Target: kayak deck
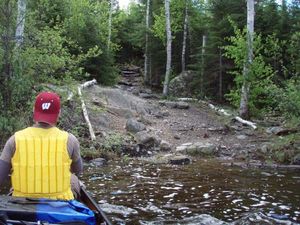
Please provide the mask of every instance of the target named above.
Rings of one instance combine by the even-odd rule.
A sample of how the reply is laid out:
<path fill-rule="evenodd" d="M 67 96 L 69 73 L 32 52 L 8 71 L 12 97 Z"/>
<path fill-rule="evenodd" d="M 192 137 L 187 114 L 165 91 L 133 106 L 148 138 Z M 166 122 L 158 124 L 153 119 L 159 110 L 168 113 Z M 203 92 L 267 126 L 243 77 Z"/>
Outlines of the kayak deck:
<path fill-rule="evenodd" d="M 8 196 L 0 196 L 0 225 L 10 224 L 26 224 L 30 225 L 45 224 L 53 225 L 60 224 L 65 224 L 84 225 L 88 224 L 105 225 L 112 225 L 111 223 L 104 213 L 98 205 L 84 188 L 81 188 L 81 198 L 77 201 L 60 201 L 44 199 L 39 199 L 23 198 Z M 58 220 L 48 220 L 48 218 L 60 218 L 61 215 L 65 216 L 67 222 L 55 222 Z M 78 205 L 78 211 L 75 211 L 75 209 Z M 55 204 L 56 208 L 52 208 Z M 42 222 L 44 221 L 52 221 L 50 222 Z M 39 217 L 36 215 L 39 214 Z"/>

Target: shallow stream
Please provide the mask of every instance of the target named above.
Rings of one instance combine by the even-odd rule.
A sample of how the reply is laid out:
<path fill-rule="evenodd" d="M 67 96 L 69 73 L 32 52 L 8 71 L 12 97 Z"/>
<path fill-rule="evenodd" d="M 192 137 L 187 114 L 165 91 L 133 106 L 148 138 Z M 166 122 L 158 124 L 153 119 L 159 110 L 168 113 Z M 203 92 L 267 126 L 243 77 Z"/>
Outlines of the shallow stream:
<path fill-rule="evenodd" d="M 243 169 L 235 167 L 223 166 L 219 160 L 200 160 L 184 166 L 162 165 L 154 165 L 137 161 L 124 163 L 118 162 L 111 163 L 105 167 L 99 168 L 86 165 L 83 179 L 88 189 L 114 224 L 244 224 L 300 224 L 300 171 L 274 170 Z"/>

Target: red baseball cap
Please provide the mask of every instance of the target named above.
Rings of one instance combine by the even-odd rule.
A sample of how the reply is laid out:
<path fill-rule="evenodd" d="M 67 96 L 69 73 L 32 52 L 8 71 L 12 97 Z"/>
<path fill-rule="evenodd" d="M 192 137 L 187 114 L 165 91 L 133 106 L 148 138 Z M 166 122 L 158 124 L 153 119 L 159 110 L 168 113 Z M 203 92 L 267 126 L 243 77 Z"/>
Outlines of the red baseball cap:
<path fill-rule="evenodd" d="M 57 122 L 60 110 L 60 98 L 56 93 L 50 92 L 41 92 L 36 98 L 34 109 L 34 113 L 33 118 L 35 122 L 44 122 L 53 125 Z"/>

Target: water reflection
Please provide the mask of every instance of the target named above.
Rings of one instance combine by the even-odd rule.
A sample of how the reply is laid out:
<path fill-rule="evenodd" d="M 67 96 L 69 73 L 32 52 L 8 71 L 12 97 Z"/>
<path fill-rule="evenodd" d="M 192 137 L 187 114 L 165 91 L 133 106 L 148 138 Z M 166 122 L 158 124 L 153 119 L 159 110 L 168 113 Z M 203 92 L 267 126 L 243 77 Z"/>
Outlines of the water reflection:
<path fill-rule="evenodd" d="M 283 171 L 265 171 L 251 169 L 247 170 L 223 166 L 217 161 L 197 161 L 187 166 L 153 165 L 136 162 L 122 165 L 119 161 L 104 168 L 87 167 L 84 179 L 85 183 L 110 217 L 111 216 L 116 224 L 142 224 L 164 222 L 181 221 L 180 224 L 185 224 L 185 220 L 189 220 L 200 215 L 208 215 L 212 218 L 227 222 L 237 221 L 242 218 L 257 213 L 276 219 L 300 222 L 300 191 L 299 187 L 300 179 L 299 172 Z"/>

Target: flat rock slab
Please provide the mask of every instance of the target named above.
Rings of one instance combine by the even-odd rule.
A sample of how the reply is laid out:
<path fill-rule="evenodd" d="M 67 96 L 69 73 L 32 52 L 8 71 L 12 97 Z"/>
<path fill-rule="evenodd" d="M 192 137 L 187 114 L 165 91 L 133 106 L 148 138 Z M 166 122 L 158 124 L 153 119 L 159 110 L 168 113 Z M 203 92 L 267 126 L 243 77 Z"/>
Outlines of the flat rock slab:
<path fill-rule="evenodd" d="M 169 108 L 187 109 L 189 109 L 190 105 L 186 102 L 182 102 L 181 100 L 181 102 L 171 101 L 159 101 L 159 104 L 165 106 Z"/>
<path fill-rule="evenodd" d="M 196 156 L 205 156 L 214 155 L 216 151 L 217 147 L 217 146 L 211 143 L 206 142 L 206 143 L 197 142 L 195 143 L 186 143 L 176 147 L 176 152 L 178 152 L 189 155 Z"/>

